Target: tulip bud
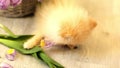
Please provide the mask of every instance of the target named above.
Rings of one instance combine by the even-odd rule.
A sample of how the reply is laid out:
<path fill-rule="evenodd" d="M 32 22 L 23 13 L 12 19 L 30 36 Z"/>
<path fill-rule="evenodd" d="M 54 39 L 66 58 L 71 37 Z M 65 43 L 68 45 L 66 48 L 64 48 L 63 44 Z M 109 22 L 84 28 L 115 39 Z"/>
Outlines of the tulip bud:
<path fill-rule="evenodd" d="M 14 49 L 9 49 L 8 51 L 7 49 L 6 57 L 8 60 L 13 61 L 15 60 L 16 54 L 16 50 Z"/>

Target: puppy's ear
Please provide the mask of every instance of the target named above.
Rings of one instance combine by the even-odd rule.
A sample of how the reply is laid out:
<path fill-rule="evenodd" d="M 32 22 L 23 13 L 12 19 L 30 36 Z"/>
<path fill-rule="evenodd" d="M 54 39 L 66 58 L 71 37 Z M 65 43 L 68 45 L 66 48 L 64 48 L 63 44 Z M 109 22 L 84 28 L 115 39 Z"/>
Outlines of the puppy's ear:
<path fill-rule="evenodd" d="M 91 27 L 92 28 L 96 27 L 97 25 L 96 21 L 94 19 L 90 18 L 89 17 L 88 23 L 89 21 L 89 24 Z"/>

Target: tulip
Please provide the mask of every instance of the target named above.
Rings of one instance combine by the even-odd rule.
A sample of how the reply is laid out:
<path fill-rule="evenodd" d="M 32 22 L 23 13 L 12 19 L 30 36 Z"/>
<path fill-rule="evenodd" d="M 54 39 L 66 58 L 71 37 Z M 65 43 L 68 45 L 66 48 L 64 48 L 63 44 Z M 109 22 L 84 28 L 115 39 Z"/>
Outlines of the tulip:
<path fill-rule="evenodd" d="M 10 7 L 10 0 L 0 0 L 0 9 L 7 9 L 8 7 L 9 5 Z"/>
<path fill-rule="evenodd" d="M 16 54 L 16 50 L 14 49 L 9 49 L 8 51 L 7 49 L 6 57 L 8 60 L 13 61 L 15 60 Z"/>
<path fill-rule="evenodd" d="M 3 62 L 0 64 L 0 68 L 13 68 L 10 64 Z"/>
<path fill-rule="evenodd" d="M 23 1 L 21 0 L 10 0 L 12 6 L 20 5 L 19 4 Z"/>
<path fill-rule="evenodd" d="M 15 6 L 19 5 L 22 1 L 23 0 L 0 0 L 0 9 L 6 9 L 10 6 Z"/>
<path fill-rule="evenodd" d="M 52 41 L 50 40 L 45 40 L 46 46 L 48 48 L 53 46 L 54 45 L 56 44 Z"/>

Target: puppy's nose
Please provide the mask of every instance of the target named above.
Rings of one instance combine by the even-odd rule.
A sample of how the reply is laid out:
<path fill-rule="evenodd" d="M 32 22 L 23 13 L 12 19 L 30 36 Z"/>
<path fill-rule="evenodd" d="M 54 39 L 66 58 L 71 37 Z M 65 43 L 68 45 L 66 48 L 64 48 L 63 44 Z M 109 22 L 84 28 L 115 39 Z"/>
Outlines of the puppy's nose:
<path fill-rule="evenodd" d="M 79 46 L 74 46 L 73 50 L 74 49 L 77 49 L 78 47 Z"/>
<path fill-rule="evenodd" d="M 77 46 L 72 44 L 73 45 L 69 44 L 66 44 L 66 46 L 67 46 L 71 49 L 77 49 L 78 47 Z"/>

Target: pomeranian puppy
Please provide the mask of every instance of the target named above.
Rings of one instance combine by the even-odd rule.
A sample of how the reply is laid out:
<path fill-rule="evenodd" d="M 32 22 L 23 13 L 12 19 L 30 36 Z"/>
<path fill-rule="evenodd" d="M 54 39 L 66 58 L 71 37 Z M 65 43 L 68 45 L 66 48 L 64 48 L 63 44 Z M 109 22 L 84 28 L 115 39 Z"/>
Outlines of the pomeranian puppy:
<path fill-rule="evenodd" d="M 42 6 L 37 7 L 35 19 L 35 22 L 37 26 L 35 27 L 37 27 L 35 31 L 36 32 L 34 37 L 33 37 L 26 42 L 24 44 L 24 48 L 28 49 L 33 47 L 37 45 L 38 43 L 39 45 L 40 40 L 44 38 L 48 38 L 49 39 L 53 42 L 55 42 L 55 44 L 61 44 L 66 45 L 70 48 L 72 49 L 78 45 L 87 38 L 93 29 L 97 25 L 95 21 L 89 16 L 88 17 L 88 13 L 84 8 L 80 7 L 80 5 L 78 3 L 79 0 L 43 0 L 43 1 L 41 5 Z"/>

